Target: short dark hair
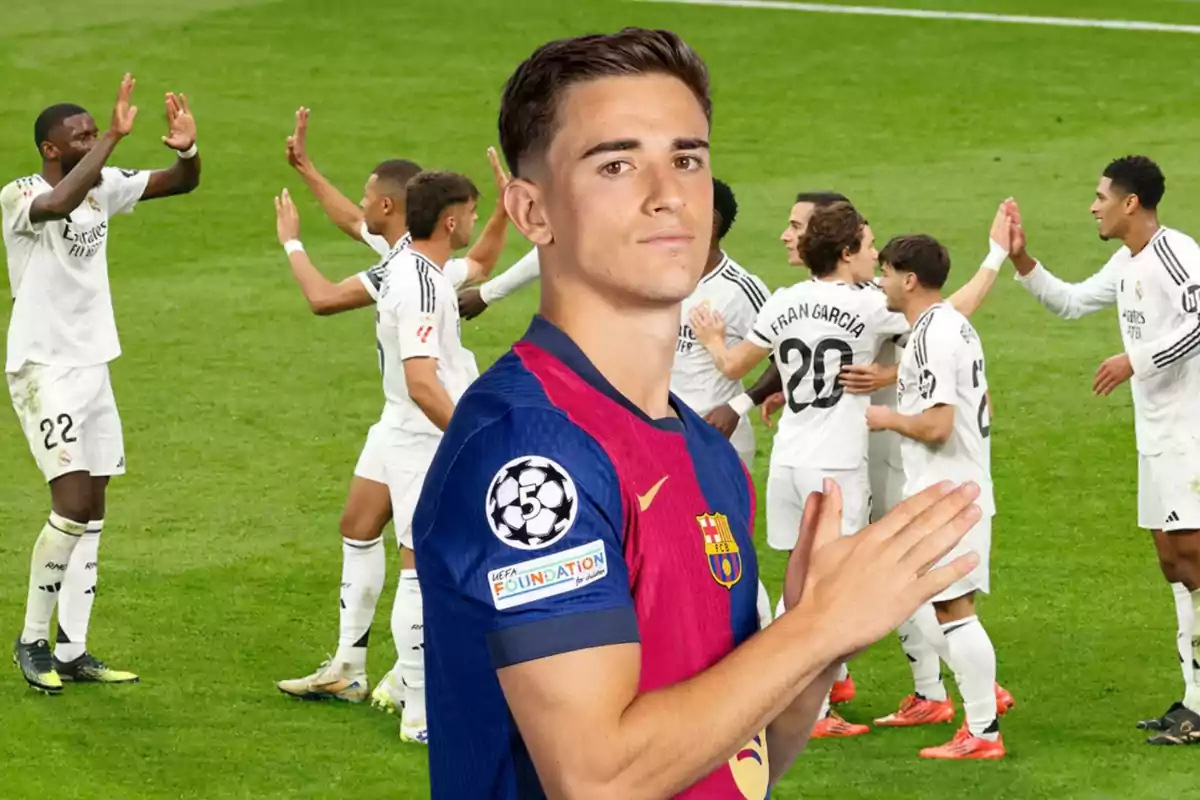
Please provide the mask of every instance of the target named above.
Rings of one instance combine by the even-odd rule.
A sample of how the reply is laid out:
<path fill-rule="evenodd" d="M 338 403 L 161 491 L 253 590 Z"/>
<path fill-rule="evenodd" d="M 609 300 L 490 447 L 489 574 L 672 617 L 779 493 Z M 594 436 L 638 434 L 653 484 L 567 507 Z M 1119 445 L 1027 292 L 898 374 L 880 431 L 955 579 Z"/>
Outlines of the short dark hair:
<path fill-rule="evenodd" d="M 1114 186 L 1128 195 L 1132 194 L 1137 196 L 1142 207 L 1151 211 L 1156 210 L 1165 192 L 1165 178 L 1159 166 L 1152 160 L 1145 156 L 1129 155 L 1113 161 L 1104 169 L 1103 176 L 1109 178 Z"/>
<path fill-rule="evenodd" d="M 515 177 L 523 174 L 529 158 L 543 155 L 557 131 L 559 103 L 564 92 L 573 85 L 607 77 L 661 74 L 677 77 L 692 91 L 710 121 L 712 113 L 707 67 L 699 55 L 676 34 L 670 31 L 628 27 L 615 34 L 595 34 L 556 40 L 543 45 L 518 66 L 505 84 L 501 100 L 498 126 L 500 144 L 510 170 Z"/>
<path fill-rule="evenodd" d="M 834 272 L 844 252 L 857 253 L 861 247 L 866 220 L 849 202 L 835 202 L 826 206 L 817 206 L 809 220 L 806 230 L 798 246 L 799 254 L 814 276 L 819 277 Z"/>
<path fill-rule="evenodd" d="M 889 264 L 894 270 L 909 272 L 915 275 L 921 285 L 927 288 L 940 290 L 945 284 L 949 273 L 951 264 L 948 250 L 929 234 L 897 236 L 890 240 L 879 254 L 879 264 Z"/>
<path fill-rule="evenodd" d="M 444 211 L 452 206 L 479 198 L 479 191 L 468 177 L 456 173 L 443 171 L 422 171 L 408 181 L 406 191 L 406 224 L 413 239 L 424 240 L 431 237 Z"/>
<path fill-rule="evenodd" d="M 810 203 L 817 207 L 831 205 L 838 202 L 850 203 L 849 199 L 841 193 L 830 191 L 802 191 L 797 194 L 795 203 Z"/>
<path fill-rule="evenodd" d="M 85 109 L 77 104 L 69 103 L 59 103 L 45 108 L 38 116 L 35 121 L 34 128 L 35 145 L 40 150 L 42 143 L 48 140 L 54 128 L 66 119 L 77 115 L 90 113 Z"/>
<path fill-rule="evenodd" d="M 414 162 L 403 159 L 390 159 L 382 162 L 372 171 L 372 175 L 376 176 L 377 183 L 387 184 L 382 193 L 399 201 L 405 201 L 407 185 L 422 169 Z"/>
<path fill-rule="evenodd" d="M 737 215 L 738 205 L 731 187 L 723 181 L 713 178 L 714 210 L 719 217 L 720 223 L 716 235 L 717 240 L 723 239 L 732 227 Z"/>

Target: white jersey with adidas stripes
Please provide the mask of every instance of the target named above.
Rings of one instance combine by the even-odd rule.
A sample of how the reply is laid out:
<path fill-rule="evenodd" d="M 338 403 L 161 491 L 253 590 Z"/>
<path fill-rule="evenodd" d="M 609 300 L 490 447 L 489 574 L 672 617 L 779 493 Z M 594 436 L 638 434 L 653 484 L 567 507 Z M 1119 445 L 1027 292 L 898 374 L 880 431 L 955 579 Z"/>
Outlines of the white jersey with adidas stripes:
<path fill-rule="evenodd" d="M 710 353 L 698 340 L 690 324 L 690 312 L 695 307 L 707 305 L 722 315 L 726 326 L 726 347 L 732 347 L 746 338 L 769 295 L 765 283 L 722 253 L 722 260 L 715 269 L 701 280 L 696 289 L 683 303 L 675 357 L 671 374 L 670 390 L 701 416 L 743 394 L 743 383 L 725 377 L 717 368 Z"/>
<path fill-rule="evenodd" d="M 884 294 L 873 282 L 859 285 L 812 279 L 776 291 L 764 305 L 747 339 L 760 347 L 773 349 L 783 382 L 786 401 L 772 451 L 772 466 L 814 469 L 856 469 L 866 465 L 868 438 L 866 414 L 870 397 L 847 394 L 837 377 L 842 369 L 852 364 L 873 363 L 883 342 L 910 330 L 905 316 L 888 310 Z"/>
<path fill-rule="evenodd" d="M 39 174 L 21 178 L 0 189 L 0 210 L 13 304 L 6 349 L 6 372 L 16 373 L 26 362 L 61 367 L 81 367 L 105 364 L 117 358 L 121 352 L 111 298 L 106 254 L 110 218 L 132 211 L 144 193 L 150 173 L 106 167 L 101 170 L 101 180 L 65 219 L 35 222 L 29 218 L 34 199 L 54 189 Z"/>
<path fill-rule="evenodd" d="M 358 273 L 358 277 L 373 300 L 378 303 L 380 291 L 387 274 L 389 266 L 393 258 L 408 247 L 411 242 L 411 235 L 406 233 L 398 240 L 394 246 L 388 244 L 384 237 L 370 233 L 363 222 L 361 233 L 363 242 L 380 256 L 380 260 L 374 265 L 368 269 Z"/>
<path fill-rule="evenodd" d="M 990 409 L 984 355 L 980 338 L 968 320 L 948 302 L 942 301 L 930 307 L 916 321 L 900 362 L 897 387 L 898 413 L 914 417 L 936 406 L 949 405 L 955 409 L 953 430 L 947 442 L 933 445 L 903 436 L 901 442 L 906 498 L 944 480 L 960 483 L 974 480 L 981 488 L 978 504 L 986 518 L 996 514 L 990 467 Z"/>
<path fill-rule="evenodd" d="M 410 245 L 391 259 L 377 302 L 377 337 L 385 400 L 382 422 L 407 433 L 440 436 L 442 432 L 431 423 L 409 394 L 403 363 L 410 358 L 433 358 L 437 360 L 437 377 L 455 404 L 479 373 L 474 355 L 462 345 L 456 290 L 466 277 L 465 260 L 459 259 L 457 268 L 451 260 L 444 271 Z"/>
<path fill-rule="evenodd" d="M 1134 255 L 1127 246 L 1121 247 L 1101 270 L 1080 284 L 1066 283 L 1041 266 L 1019 280 L 1047 309 L 1070 320 L 1116 304 L 1123 345 L 1134 369 L 1131 388 L 1134 405 L 1137 448 L 1142 455 L 1155 455 L 1184 448 L 1194 452 L 1200 444 L 1200 415 L 1196 403 L 1200 393 L 1200 310 L 1200 246 L 1191 236 L 1163 226 L 1144 249 Z"/>

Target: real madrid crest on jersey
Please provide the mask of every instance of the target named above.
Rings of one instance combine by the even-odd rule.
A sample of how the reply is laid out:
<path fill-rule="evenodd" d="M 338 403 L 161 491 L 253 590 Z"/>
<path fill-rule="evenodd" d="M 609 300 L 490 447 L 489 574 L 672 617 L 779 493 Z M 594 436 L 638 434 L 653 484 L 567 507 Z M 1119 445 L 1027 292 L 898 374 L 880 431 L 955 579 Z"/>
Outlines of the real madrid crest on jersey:
<path fill-rule="evenodd" d="M 716 582 L 728 589 L 738 582 L 742 575 L 742 557 L 734 535 L 729 526 L 727 517 L 723 514 L 706 514 L 697 517 L 703 539 L 710 572 Z"/>

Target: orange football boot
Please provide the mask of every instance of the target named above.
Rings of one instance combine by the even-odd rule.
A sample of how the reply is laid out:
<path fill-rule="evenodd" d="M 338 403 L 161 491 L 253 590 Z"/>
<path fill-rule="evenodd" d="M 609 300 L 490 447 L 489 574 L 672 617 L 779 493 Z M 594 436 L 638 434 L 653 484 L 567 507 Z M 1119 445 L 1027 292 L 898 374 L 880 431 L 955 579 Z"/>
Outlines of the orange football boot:
<path fill-rule="evenodd" d="M 810 738 L 816 739 L 831 738 L 844 738 L 862 735 L 867 733 L 871 730 L 867 725 L 852 723 L 847 721 L 834 711 L 830 711 L 828 715 L 817 722 L 812 731 Z"/>
<path fill-rule="evenodd" d="M 875 725 L 891 727 L 906 727 L 930 724 L 942 724 L 952 722 L 955 716 L 955 705 L 949 697 L 943 701 L 934 701 L 916 694 L 905 697 L 897 711 L 882 718 L 873 720 Z"/>
<path fill-rule="evenodd" d="M 843 704 L 852 701 L 856 696 L 856 687 L 852 675 L 847 672 L 847 677 L 842 680 L 834 682 L 831 689 L 830 700 L 831 705 Z"/>
<path fill-rule="evenodd" d="M 998 737 L 995 742 L 971 735 L 965 722 L 950 742 L 944 745 L 922 749 L 919 753 L 920 758 L 950 760 L 994 760 L 1003 758 L 1006 753 L 1002 737 Z"/>
<path fill-rule="evenodd" d="M 1015 700 L 1010 692 L 997 683 L 995 686 L 995 690 L 997 705 L 997 716 L 1004 716 L 1007 712 L 1015 707 Z"/>

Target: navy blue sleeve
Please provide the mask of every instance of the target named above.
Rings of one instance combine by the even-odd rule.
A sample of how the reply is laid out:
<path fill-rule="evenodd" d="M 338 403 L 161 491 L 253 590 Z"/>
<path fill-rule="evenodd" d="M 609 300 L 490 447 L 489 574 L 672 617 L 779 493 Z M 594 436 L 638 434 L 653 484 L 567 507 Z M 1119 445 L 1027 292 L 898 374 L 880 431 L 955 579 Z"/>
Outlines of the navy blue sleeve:
<path fill-rule="evenodd" d="M 639 641 L 623 547 L 624 510 L 616 471 L 603 449 L 564 415 L 554 409 L 512 408 L 468 435 L 454 453 L 438 453 L 451 461 L 429 474 L 440 486 L 427 486 L 414 526 L 419 570 L 432 559 L 451 584 L 450 589 L 487 623 L 488 648 L 495 668 L 591 647 Z"/>

